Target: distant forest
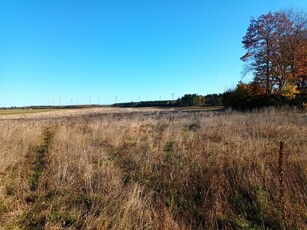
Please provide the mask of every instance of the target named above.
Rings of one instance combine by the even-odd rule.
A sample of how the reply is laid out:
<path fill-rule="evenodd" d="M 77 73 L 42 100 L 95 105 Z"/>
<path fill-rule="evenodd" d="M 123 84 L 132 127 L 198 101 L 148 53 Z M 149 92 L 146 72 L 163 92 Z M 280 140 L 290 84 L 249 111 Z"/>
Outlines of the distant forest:
<path fill-rule="evenodd" d="M 205 96 L 203 96 L 195 94 L 187 94 L 182 97 L 176 100 L 171 100 L 149 101 L 132 102 L 124 103 L 118 103 L 112 105 L 115 107 L 170 107 L 191 106 L 222 106 L 222 100 L 223 94 L 209 94 Z"/>

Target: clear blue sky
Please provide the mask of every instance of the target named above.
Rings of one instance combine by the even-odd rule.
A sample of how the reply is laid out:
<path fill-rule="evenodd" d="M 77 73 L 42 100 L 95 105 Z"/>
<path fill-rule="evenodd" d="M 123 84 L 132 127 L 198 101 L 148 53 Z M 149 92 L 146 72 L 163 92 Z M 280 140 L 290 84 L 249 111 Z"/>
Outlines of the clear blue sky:
<path fill-rule="evenodd" d="M 244 54 L 241 41 L 249 24 L 250 17 L 289 7 L 307 9 L 307 0 L 222 0 L 218 1 L 208 0 L 65 0 L 0 0 L 0 106 L 49 105 L 58 104 L 61 96 L 61 104 L 77 104 L 88 103 L 91 96 L 91 103 L 96 103 L 109 104 L 114 103 L 117 96 L 117 102 L 147 100 L 172 99 L 172 92 L 176 98 L 188 93 L 206 94 L 211 93 L 220 93 L 237 83 L 241 78 L 242 63 L 239 58 Z"/>

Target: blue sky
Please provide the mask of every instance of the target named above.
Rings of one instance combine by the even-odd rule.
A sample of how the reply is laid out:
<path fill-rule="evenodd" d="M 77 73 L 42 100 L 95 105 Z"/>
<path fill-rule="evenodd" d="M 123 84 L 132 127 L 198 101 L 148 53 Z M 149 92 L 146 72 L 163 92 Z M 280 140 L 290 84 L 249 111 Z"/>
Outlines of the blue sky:
<path fill-rule="evenodd" d="M 210 93 L 220 93 L 236 84 L 241 78 L 243 64 L 239 59 L 244 53 L 241 42 L 252 16 L 256 17 L 269 11 L 274 11 L 289 7 L 307 9 L 307 0 L 234 0 L 230 1 L 182 0 L 26 0 L 0 0 L 0 107 L 5 106 L 46 105 L 59 104 L 59 96 L 62 104 L 89 104 L 89 96 L 92 103 L 114 104 L 116 96 L 118 102 L 131 101 L 169 99 L 180 97 L 187 93 L 195 93 L 203 95 Z"/>

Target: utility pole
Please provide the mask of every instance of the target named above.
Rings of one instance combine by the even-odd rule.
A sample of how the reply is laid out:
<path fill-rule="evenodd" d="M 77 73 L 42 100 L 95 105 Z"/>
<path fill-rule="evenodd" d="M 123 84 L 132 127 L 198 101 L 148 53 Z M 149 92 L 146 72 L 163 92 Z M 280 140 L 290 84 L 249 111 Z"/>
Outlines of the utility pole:
<path fill-rule="evenodd" d="M 174 100 L 174 93 L 172 93 L 172 100 Z"/>
<path fill-rule="evenodd" d="M 59 97 L 59 106 L 61 106 L 61 97 Z"/>
<path fill-rule="evenodd" d="M 89 96 L 89 106 L 91 103 L 91 96 Z"/>

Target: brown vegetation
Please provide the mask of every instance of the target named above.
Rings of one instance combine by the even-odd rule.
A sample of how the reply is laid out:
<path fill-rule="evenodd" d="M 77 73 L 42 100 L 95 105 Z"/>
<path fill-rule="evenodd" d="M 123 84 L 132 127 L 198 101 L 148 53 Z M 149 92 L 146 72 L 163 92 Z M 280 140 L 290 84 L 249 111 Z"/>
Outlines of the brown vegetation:
<path fill-rule="evenodd" d="M 279 111 L 269 109 L 261 112 L 246 113 L 224 112 L 226 113 L 209 112 L 161 114 L 157 112 L 147 115 L 140 113 L 116 114 L 110 113 L 103 116 L 76 116 L 68 118 L 46 119 L 0 120 L 0 184 L 0 226 L 4 229 L 20 228 L 25 229 L 216 229 L 282 229 L 285 222 L 288 228 L 307 229 L 307 142 L 307 114 L 293 111 Z M 282 151 L 278 144 L 283 141 Z M 282 190 L 279 184 L 282 177 Z"/>

